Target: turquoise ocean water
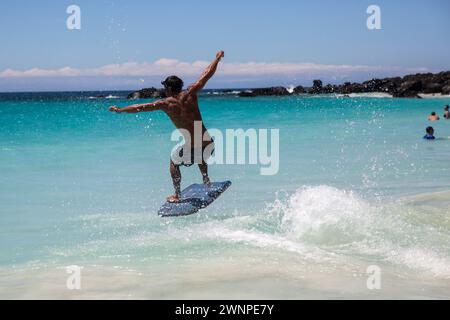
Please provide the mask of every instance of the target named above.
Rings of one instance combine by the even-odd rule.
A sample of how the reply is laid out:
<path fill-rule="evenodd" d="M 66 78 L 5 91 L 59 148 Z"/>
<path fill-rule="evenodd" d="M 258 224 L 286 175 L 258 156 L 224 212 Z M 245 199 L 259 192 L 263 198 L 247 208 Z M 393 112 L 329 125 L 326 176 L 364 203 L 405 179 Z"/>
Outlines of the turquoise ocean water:
<path fill-rule="evenodd" d="M 221 129 L 280 129 L 280 171 L 274 176 L 261 176 L 258 165 L 217 165 L 210 168 L 211 179 L 219 181 L 232 180 L 233 186 L 209 208 L 193 216 L 175 219 L 160 219 L 156 213 L 166 197 L 173 192 L 168 169 L 170 151 L 176 143 L 169 139 L 174 128 L 165 114 L 158 112 L 134 115 L 112 114 L 107 111 L 109 105 L 127 105 L 126 99 L 89 99 L 87 94 L 10 94 L 0 96 L 0 298 L 354 298 L 450 298 L 450 120 L 433 123 L 438 140 L 422 141 L 430 111 L 440 112 L 450 99 L 402 99 L 355 97 L 279 97 L 239 98 L 232 96 L 201 96 L 200 103 L 206 127 Z M 82 266 L 82 289 L 73 291 L 66 289 L 66 265 Z M 373 265 L 380 267 L 382 289 L 367 290 L 367 268 Z M 183 186 L 202 181 L 197 168 L 183 168 Z"/>

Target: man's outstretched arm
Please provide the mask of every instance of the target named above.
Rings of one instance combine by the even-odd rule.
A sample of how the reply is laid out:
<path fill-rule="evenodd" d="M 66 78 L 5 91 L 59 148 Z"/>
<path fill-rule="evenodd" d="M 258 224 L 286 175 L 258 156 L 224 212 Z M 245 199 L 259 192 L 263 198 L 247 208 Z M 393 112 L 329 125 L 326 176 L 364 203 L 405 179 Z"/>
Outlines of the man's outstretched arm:
<path fill-rule="evenodd" d="M 224 51 L 221 51 L 216 54 L 216 58 L 215 59 L 208 67 L 204 72 L 198 81 L 190 86 L 187 90 L 191 93 L 196 93 L 202 89 L 203 89 L 206 84 L 211 77 L 215 74 L 218 65 L 221 60 L 224 56 Z"/>
<path fill-rule="evenodd" d="M 141 104 L 131 105 L 123 108 L 119 108 L 115 106 L 110 107 L 109 110 L 110 112 L 123 113 L 131 113 L 148 112 L 160 110 L 166 106 L 167 102 L 164 100 L 159 100 L 152 103 Z"/>

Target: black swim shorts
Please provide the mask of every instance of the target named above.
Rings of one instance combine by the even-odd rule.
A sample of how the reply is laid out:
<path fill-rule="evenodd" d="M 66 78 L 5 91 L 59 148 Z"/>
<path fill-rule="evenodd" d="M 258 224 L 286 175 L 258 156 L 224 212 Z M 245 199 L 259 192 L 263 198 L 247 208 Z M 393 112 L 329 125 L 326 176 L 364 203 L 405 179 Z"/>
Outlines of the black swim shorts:
<path fill-rule="evenodd" d="M 199 148 L 194 147 L 186 145 L 184 145 L 177 148 L 174 152 L 171 157 L 173 163 L 177 166 L 182 166 L 189 167 L 195 164 L 201 164 L 206 162 L 214 153 L 214 147 L 211 148 L 210 145 Z M 186 150 L 190 151 L 186 153 Z"/>

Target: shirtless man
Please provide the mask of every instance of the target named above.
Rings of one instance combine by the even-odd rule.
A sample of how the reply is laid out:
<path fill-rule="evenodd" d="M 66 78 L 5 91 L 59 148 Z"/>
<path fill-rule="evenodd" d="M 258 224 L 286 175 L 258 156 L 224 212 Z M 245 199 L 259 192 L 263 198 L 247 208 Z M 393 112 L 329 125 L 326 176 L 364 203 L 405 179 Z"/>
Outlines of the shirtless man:
<path fill-rule="evenodd" d="M 428 118 L 429 121 L 436 121 L 440 120 L 439 116 L 437 116 L 436 112 L 432 112 L 430 116 Z"/>
<path fill-rule="evenodd" d="M 167 198 L 169 202 L 179 202 L 181 193 L 181 179 L 180 166 L 191 166 L 195 161 L 198 165 L 203 178 L 203 183 L 209 184 L 210 180 L 208 174 L 208 169 L 206 161 L 213 151 L 214 147 L 214 143 L 208 133 L 203 123 L 201 114 L 199 108 L 197 94 L 206 84 L 209 79 L 215 74 L 218 64 L 224 56 L 224 51 L 221 51 L 216 54 L 216 58 L 207 68 L 197 82 L 189 86 L 187 90 L 183 91 L 183 81 L 175 76 L 169 77 L 162 83 L 165 87 L 167 98 L 150 103 L 127 106 L 123 108 L 119 108 L 115 106 L 110 107 L 108 111 L 119 113 L 131 113 L 148 112 L 160 110 L 166 113 L 174 124 L 182 133 L 187 144 L 176 151 L 178 158 L 184 159 L 180 162 L 174 162 L 175 156 L 172 156 L 170 162 L 170 171 L 175 191 L 175 194 Z M 202 139 L 194 138 L 194 122 L 201 123 L 202 131 Z M 191 155 L 186 162 L 182 154 L 187 151 L 191 151 Z M 197 155 L 202 153 L 199 162 Z M 197 145 L 196 141 L 201 141 L 201 145 Z M 191 141 L 195 142 L 187 145 Z"/>
<path fill-rule="evenodd" d="M 446 105 L 444 109 L 444 118 L 448 120 L 450 120 L 450 110 L 449 112 L 450 106 L 448 105 Z"/>

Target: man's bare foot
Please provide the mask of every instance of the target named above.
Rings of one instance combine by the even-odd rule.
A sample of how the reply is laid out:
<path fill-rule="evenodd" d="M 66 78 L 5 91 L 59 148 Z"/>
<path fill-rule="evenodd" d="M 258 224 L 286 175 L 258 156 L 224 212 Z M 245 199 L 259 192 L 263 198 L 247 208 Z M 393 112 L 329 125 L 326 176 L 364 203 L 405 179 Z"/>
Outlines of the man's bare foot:
<path fill-rule="evenodd" d="M 179 195 L 175 195 L 177 194 L 173 195 L 169 197 L 167 197 L 167 201 L 171 203 L 176 203 L 180 202 L 180 198 Z"/>

